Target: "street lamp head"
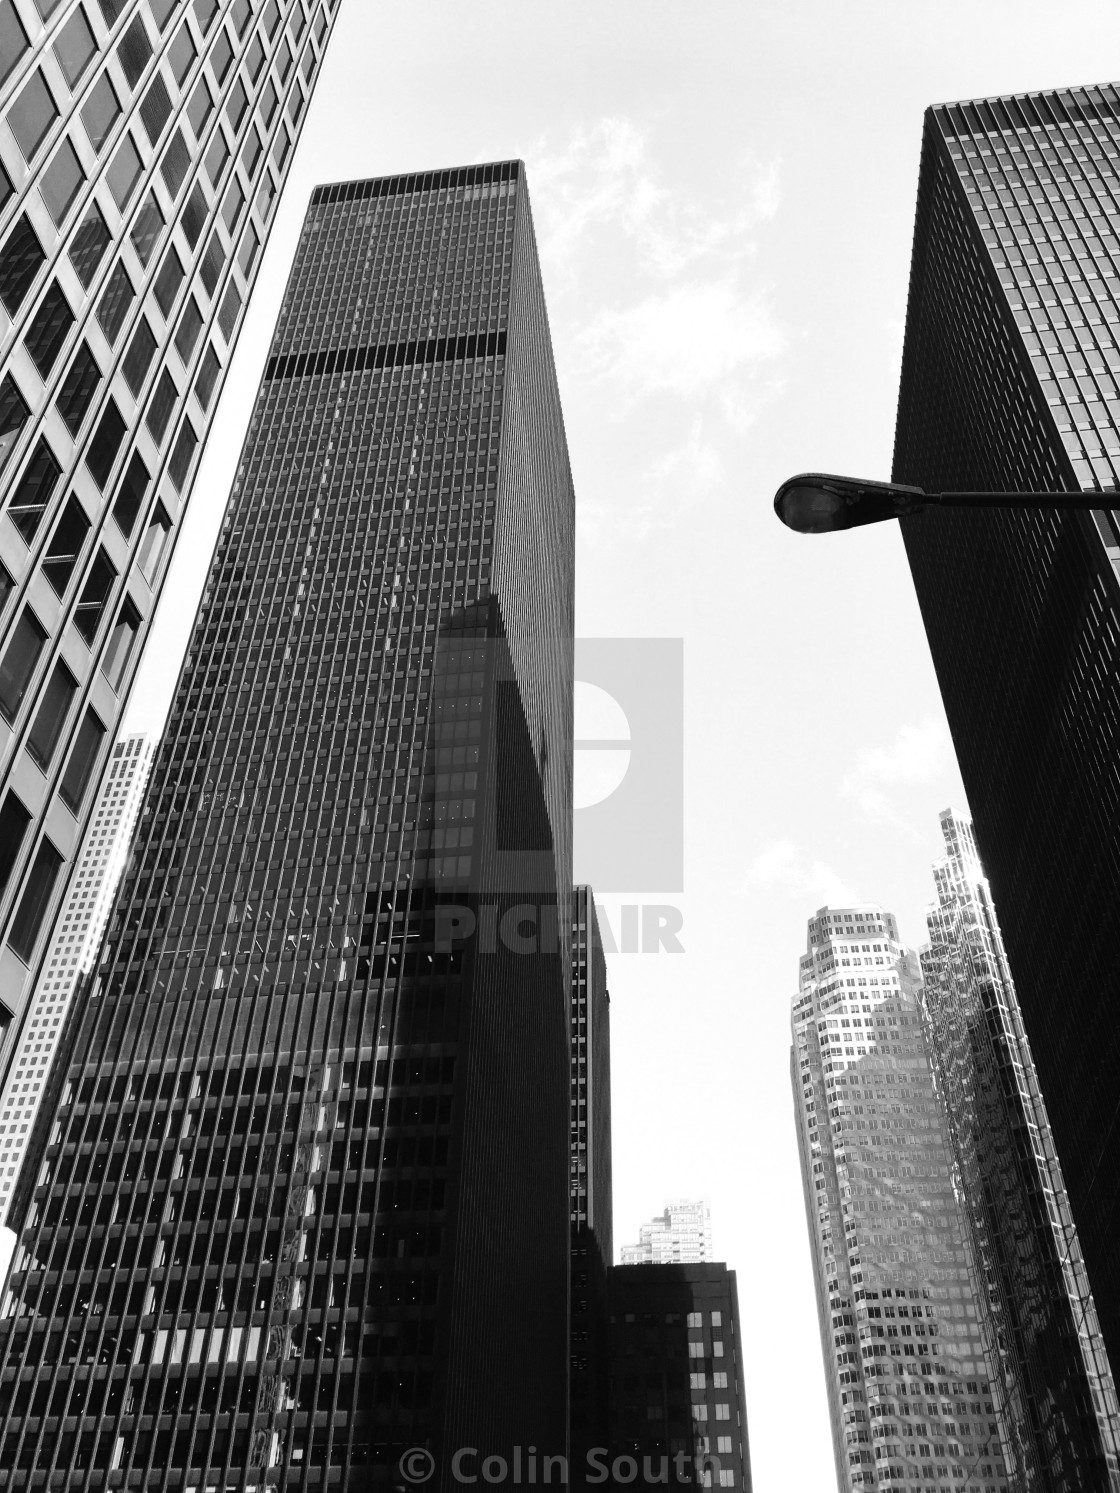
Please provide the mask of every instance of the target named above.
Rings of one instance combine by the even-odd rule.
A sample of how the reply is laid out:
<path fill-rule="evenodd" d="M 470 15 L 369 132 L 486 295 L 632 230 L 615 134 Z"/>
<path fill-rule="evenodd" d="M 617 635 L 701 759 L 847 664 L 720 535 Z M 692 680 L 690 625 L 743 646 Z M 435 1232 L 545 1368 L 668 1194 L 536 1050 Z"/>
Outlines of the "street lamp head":
<path fill-rule="evenodd" d="M 920 511 L 929 500 L 921 488 L 847 478 L 831 474 L 803 473 L 789 479 L 779 487 L 774 500 L 776 515 L 790 528 L 803 533 L 827 533 L 903 516 Z"/>

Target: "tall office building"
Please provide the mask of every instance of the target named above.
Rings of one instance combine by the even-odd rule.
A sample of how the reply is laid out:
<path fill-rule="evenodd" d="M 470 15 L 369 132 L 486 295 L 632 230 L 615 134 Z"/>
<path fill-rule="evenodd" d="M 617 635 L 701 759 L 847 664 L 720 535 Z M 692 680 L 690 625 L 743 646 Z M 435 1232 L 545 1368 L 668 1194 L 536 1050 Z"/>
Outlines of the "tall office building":
<path fill-rule="evenodd" d="M 4 1079 L 108 756 L 164 575 L 333 20 L 335 0 L 0 0 L 0 1083 Z"/>
<path fill-rule="evenodd" d="M 675 1200 L 669 1202 L 661 1215 L 640 1226 L 638 1244 L 622 1246 L 622 1265 L 683 1263 L 690 1264 L 714 1261 L 708 1200 Z"/>
<path fill-rule="evenodd" d="M 130 734 L 117 741 L 92 816 L 90 828 L 79 857 L 73 884 L 52 936 L 43 971 L 29 1003 L 29 1016 L 6 1083 L 0 1086 L 0 1225 L 4 1224 L 10 1195 L 71 1001 L 79 985 L 93 968 L 126 859 L 151 767 L 154 743 L 143 734 Z"/>
<path fill-rule="evenodd" d="M 1114 1265 L 1120 1207 L 1120 1144 L 1116 1084 L 1120 1063 L 1120 983 L 1114 945 L 1120 922 L 1120 544 L 1120 514 L 1092 513 L 999 510 L 929 512 L 903 522 L 903 535 L 984 863 L 1000 915 L 1007 954 L 1108 1353 L 1120 1363 L 1120 1278 Z M 1117 485 L 1120 460 L 1120 91 L 1107 85 L 944 105 L 926 115 L 894 465 L 895 478 L 936 489 L 1045 490 Z"/>
<path fill-rule="evenodd" d="M 953 1181 L 953 1157 L 942 1122 L 920 1018 L 918 959 L 900 944 L 894 917 L 874 905 L 820 909 L 810 921 L 792 1017 L 791 1075 L 838 1484 L 843 1493 L 883 1488 L 919 1493 L 942 1489 L 997 1493 L 1020 1488 L 1018 1462 L 1005 1460 L 1006 1420 L 993 1374 L 999 1357 L 985 1298 L 979 1293 L 968 1233 Z"/>
<path fill-rule="evenodd" d="M 720 1262 L 613 1267 L 610 1273 L 610 1428 L 606 1447 L 588 1465 L 593 1485 L 604 1485 L 604 1469 L 610 1467 L 615 1483 L 641 1490 L 667 1486 L 752 1489 L 743 1370 L 745 1351 L 740 1328 L 735 1272 Z"/>
<path fill-rule="evenodd" d="M 940 817 L 947 855 L 933 867 L 938 899 L 927 915 L 931 945 L 922 951 L 922 1009 L 975 1256 L 981 1268 L 998 1333 L 1000 1370 L 1013 1431 L 1030 1486 L 1065 1493 L 1112 1492 L 1120 1486 L 1120 1421 L 1115 1390 L 1031 1052 L 1022 1024 L 988 884 L 979 861 L 969 821 L 947 809 Z"/>
<path fill-rule="evenodd" d="M 450 1458 L 462 1446 L 563 1455 L 567 1442 L 569 1211 L 570 919 L 574 502 L 528 198 L 518 162 L 326 186 L 313 194 L 233 491 L 92 998 L 75 1014 L 12 1206 L 20 1237 L 0 1326 L 0 1395 L 12 1408 L 0 1457 L 14 1488 L 48 1468 L 81 1470 L 68 1486 L 92 1486 L 109 1470 L 200 1486 L 376 1488 L 399 1481 L 402 1452 L 426 1446 L 437 1460 L 431 1487 L 456 1487 Z"/>
<path fill-rule="evenodd" d="M 574 887 L 572 914 L 571 1087 L 571 1173 L 570 1177 L 571 1291 L 570 1421 L 572 1485 L 580 1488 L 587 1473 L 587 1452 L 591 1447 L 605 1445 L 609 1432 L 607 1417 L 608 1386 L 607 1273 L 613 1262 L 609 1009 L 605 959 L 593 894 L 588 886 Z"/>

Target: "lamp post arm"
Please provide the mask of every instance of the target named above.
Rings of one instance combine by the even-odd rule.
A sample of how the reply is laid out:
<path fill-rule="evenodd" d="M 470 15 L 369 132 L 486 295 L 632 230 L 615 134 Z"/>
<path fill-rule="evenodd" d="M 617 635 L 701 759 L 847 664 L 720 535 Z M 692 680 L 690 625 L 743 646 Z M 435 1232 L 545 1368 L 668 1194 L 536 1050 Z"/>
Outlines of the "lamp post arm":
<path fill-rule="evenodd" d="M 982 508 L 1041 508 L 1094 510 L 1111 507 L 1113 500 L 1120 499 L 1120 493 L 1094 490 L 1083 490 L 1074 492 L 958 492 L 926 493 L 925 502 L 931 506 Z"/>

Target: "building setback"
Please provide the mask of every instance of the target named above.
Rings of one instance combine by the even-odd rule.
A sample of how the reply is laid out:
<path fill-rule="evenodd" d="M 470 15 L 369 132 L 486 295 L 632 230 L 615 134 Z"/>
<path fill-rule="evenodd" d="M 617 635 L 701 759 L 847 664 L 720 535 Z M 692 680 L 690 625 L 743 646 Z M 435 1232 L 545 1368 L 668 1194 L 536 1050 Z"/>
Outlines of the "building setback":
<path fill-rule="evenodd" d="M 842 1493 L 884 1488 L 915 1493 L 946 1489 L 999 1493 L 1014 1487 L 1004 1458 L 1005 1420 L 993 1371 L 998 1351 L 985 1301 L 979 1293 L 967 1230 L 953 1182 L 953 1158 L 944 1129 L 921 1024 L 918 958 L 899 943 L 895 918 L 872 904 L 856 908 L 821 908 L 811 920 L 792 1015 L 791 1075 L 837 1476 Z"/>
<path fill-rule="evenodd" d="M 926 915 L 931 943 L 922 953 L 922 1010 L 976 1259 L 980 1263 L 998 1333 L 1001 1369 L 1013 1431 L 1032 1486 L 1067 1493 L 1120 1487 L 1117 1397 L 1028 1041 L 1025 1036 L 988 884 L 977 856 L 970 822 L 947 809 L 940 817 L 947 855 L 933 867 L 938 899 Z"/>
<path fill-rule="evenodd" d="M 610 1333 L 611 1353 L 610 1432 L 607 1445 L 590 1464 L 593 1481 L 601 1485 L 608 1468 L 614 1485 L 627 1484 L 637 1489 L 671 1486 L 702 1486 L 747 1489 L 752 1487 L 743 1376 L 744 1347 L 740 1330 L 735 1272 L 718 1262 L 617 1266 L 610 1271 Z"/>
<path fill-rule="evenodd" d="M 134 861 L 119 898 L 94 997 L 76 1013 L 12 1208 L 20 1237 L 0 1326 L 0 1394 L 12 1407 L 0 1456 L 13 1489 L 47 1468 L 81 1470 L 68 1486 L 92 1486 L 112 1468 L 143 1482 L 360 1489 L 397 1483 L 404 1450 L 427 1447 L 437 1460 L 432 1487 L 455 1487 L 450 1457 L 461 1446 L 507 1455 L 515 1443 L 562 1456 L 567 1448 L 570 1033 L 570 866 L 574 503 L 524 173 L 517 161 L 317 188 L 312 197 L 232 495 L 156 767 Z M 540 902 L 541 937 L 521 936 L 529 896 Z"/>
<path fill-rule="evenodd" d="M 974 822 L 978 847 L 1000 914 L 1007 955 L 1105 1343 L 1113 1365 L 1120 1359 L 1120 1278 L 1114 1264 L 1120 1209 L 1120 1125 L 1116 1124 L 1120 1039 L 1120 982 L 1114 948 L 1120 924 L 1120 541 L 1120 512 L 1103 508 L 1095 514 L 1030 511 L 931 512 L 903 522 L 903 536 Z M 1120 471 L 1120 95 L 1113 84 L 948 104 L 926 113 L 893 473 L 896 479 L 938 489 L 1045 490 L 1118 485 Z"/>
<path fill-rule="evenodd" d="M 571 1086 L 571 1294 L 570 1412 L 572 1487 L 584 1486 L 589 1447 L 605 1445 L 609 1432 L 607 1413 L 608 1387 L 607 1276 L 613 1261 L 613 1241 L 609 1003 L 605 959 L 593 894 L 588 886 L 575 886 L 572 916 Z"/>
<path fill-rule="evenodd" d="M 162 583 L 337 8 L 333 0 L 0 0 L 0 1084 L 6 1078 L 49 936 L 73 869 Z"/>
<path fill-rule="evenodd" d="M 622 1263 L 626 1265 L 643 1264 L 689 1264 L 711 1262 L 713 1258 L 710 1211 L 707 1200 L 674 1200 L 667 1204 L 663 1214 L 640 1226 L 638 1244 L 622 1246 Z"/>
<path fill-rule="evenodd" d="M 130 734 L 116 743 L 91 819 L 90 828 L 80 854 L 71 890 L 55 928 L 39 981 L 29 1002 L 29 1016 L 6 1083 L 0 1087 L 0 1225 L 5 1221 L 9 1199 L 72 998 L 95 963 L 126 858 L 152 764 L 153 742 L 143 734 Z"/>

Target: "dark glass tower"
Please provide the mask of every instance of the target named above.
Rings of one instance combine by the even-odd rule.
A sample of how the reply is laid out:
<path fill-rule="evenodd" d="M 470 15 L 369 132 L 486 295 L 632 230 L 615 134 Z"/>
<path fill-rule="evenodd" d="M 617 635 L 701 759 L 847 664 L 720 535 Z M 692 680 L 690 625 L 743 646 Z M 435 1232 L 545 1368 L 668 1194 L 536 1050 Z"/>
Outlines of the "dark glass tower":
<path fill-rule="evenodd" d="M 605 1444 L 609 1431 L 607 1415 L 608 1384 L 607 1273 L 613 1261 L 612 1153 L 611 1148 L 609 995 L 606 982 L 606 965 L 592 889 L 577 885 L 572 906 L 571 1099 L 571 1345 L 570 1378 L 572 1487 L 583 1487 L 587 1474 L 587 1450 Z"/>
<path fill-rule="evenodd" d="M 80 1003 L 12 1210 L 21 1238 L 0 1327 L 0 1397 L 13 1407 L 0 1453 L 9 1488 L 26 1486 L 32 1469 L 82 1469 L 81 1487 L 112 1469 L 166 1485 L 368 1488 L 398 1482 L 401 1451 L 427 1446 L 437 1459 L 434 1486 L 454 1486 L 449 1457 L 463 1445 L 507 1455 L 515 1443 L 562 1455 L 567 1433 L 569 1210 L 569 945 L 572 728 L 573 496 L 524 173 L 513 162 L 319 188 L 313 197 L 128 874 L 92 998 Z"/>
<path fill-rule="evenodd" d="M 7 1075 L 56 914 L 72 872 L 145 639 L 313 87 L 338 9 L 335 0 L 0 0 L 0 1085 Z"/>
<path fill-rule="evenodd" d="M 1120 979 L 1115 948 L 1120 922 L 1120 518 L 1103 500 L 1099 513 L 931 512 L 903 522 L 904 539 L 975 825 L 977 844 L 1000 913 L 1006 950 L 1111 1363 L 1120 1363 L 1120 1280 L 1115 1267 L 1120 1211 L 1120 1133 L 1116 1090 L 1120 1065 Z M 894 465 L 894 478 L 936 489 L 1032 490 L 1118 484 L 1120 461 L 1120 92 L 1108 85 L 941 106 L 926 115 Z"/>

